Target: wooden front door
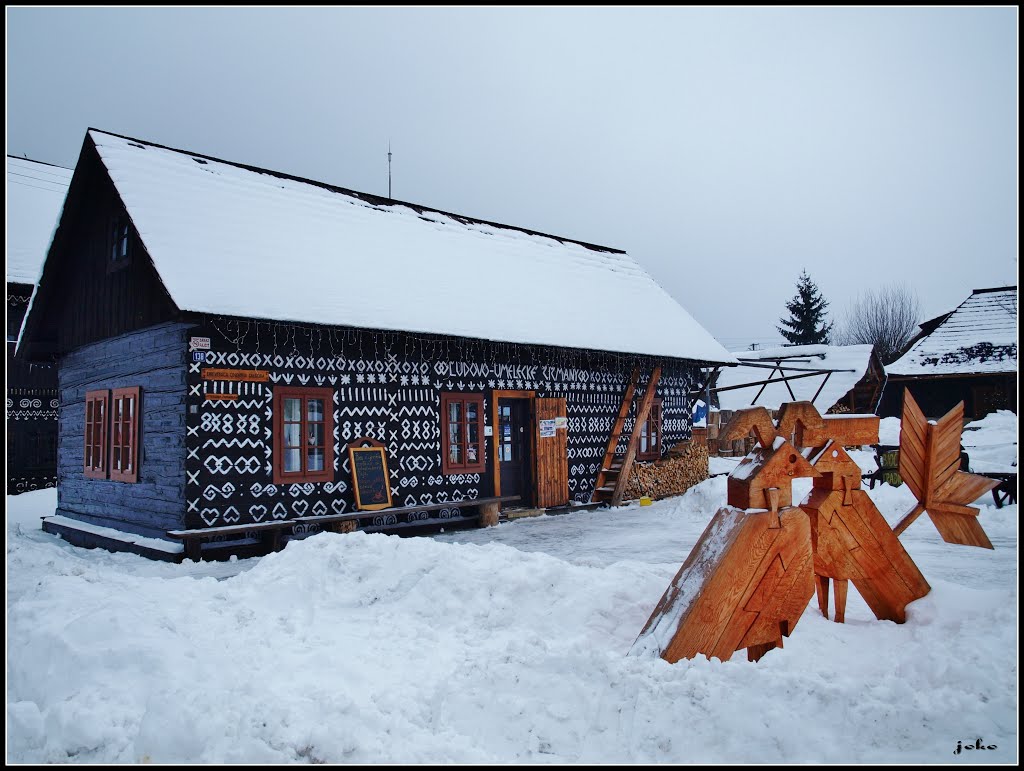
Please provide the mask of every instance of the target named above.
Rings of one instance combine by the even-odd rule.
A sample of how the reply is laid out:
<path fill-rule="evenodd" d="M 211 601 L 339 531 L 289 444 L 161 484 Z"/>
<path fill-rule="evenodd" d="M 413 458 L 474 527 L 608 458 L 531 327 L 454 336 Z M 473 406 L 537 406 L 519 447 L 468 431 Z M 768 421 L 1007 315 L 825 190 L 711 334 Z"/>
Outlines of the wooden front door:
<path fill-rule="evenodd" d="M 536 433 L 536 506 L 545 507 L 563 506 L 569 502 L 567 451 L 567 424 L 560 428 L 552 428 L 559 423 L 558 418 L 565 420 L 567 416 L 566 402 L 565 398 L 537 398 L 535 402 L 535 419 L 533 429 Z"/>
<path fill-rule="evenodd" d="M 501 496 L 518 495 L 521 499 L 517 505 L 532 505 L 531 470 L 530 400 L 519 398 L 499 398 L 498 403 L 496 437 L 497 457 L 500 464 Z"/>

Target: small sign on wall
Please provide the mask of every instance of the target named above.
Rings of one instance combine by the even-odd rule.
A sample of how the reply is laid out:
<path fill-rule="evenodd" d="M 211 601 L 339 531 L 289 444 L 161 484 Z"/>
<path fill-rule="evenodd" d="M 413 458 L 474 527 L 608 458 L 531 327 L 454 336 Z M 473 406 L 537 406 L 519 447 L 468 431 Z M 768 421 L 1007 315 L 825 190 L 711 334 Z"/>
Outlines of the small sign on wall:
<path fill-rule="evenodd" d="M 556 430 L 567 430 L 568 422 L 566 417 L 556 417 L 554 420 Z"/>
<path fill-rule="evenodd" d="M 542 419 L 539 421 L 540 431 L 540 438 L 554 437 L 556 432 L 556 419 Z"/>
<path fill-rule="evenodd" d="M 269 379 L 269 371 L 263 370 L 245 370 L 213 368 L 203 368 L 201 374 L 203 379 L 212 380 L 256 382 L 267 382 Z"/>
<path fill-rule="evenodd" d="M 204 363 L 208 352 L 204 350 L 192 350 L 192 361 L 195 362 Z"/>
<path fill-rule="evenodd" d="M 198 337 L 194 336 L 189 338 L 189 350 L 193 352 L 196 351 L 209 351 L 211 347 L 211 341 L 209 337 Z"/>
<path fill-rule="evenodd" d="M 489 425 L 485 425 L 484 428 L 484 436 L 487 437 L 493 436 L 493 427 Z"/>

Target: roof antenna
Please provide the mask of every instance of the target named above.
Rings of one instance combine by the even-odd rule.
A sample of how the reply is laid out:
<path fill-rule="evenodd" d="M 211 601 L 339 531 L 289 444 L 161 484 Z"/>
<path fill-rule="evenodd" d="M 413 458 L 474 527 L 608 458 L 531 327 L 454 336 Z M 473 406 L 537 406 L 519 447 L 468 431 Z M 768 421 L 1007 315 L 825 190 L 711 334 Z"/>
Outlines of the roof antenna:
<path fill-rule="evenodd" d="M 389 140 L 388 151 L 388 194 L 389 202 L 392 198 L 391 181 L 391 164 L 392 154 Z"/>

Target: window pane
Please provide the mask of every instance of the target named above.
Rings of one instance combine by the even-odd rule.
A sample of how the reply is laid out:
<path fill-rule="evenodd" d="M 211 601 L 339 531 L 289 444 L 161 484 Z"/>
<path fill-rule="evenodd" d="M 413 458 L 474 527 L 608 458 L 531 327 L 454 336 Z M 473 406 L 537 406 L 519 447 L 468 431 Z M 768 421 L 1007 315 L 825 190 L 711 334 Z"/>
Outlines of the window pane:
<path fill-rule="evenodd" d="M 122 469 L 121 462 L 121 452 L 119 448 L 115 447 L 112 452 L 112 469 L 118 471 Z"/>
<path fill-rule="evenodd" d="M 449 439 L 449 443 L 456 445 L 462 444 L 463 438 L 462 425 L 459 423 L 450 423 L 448 429 Z"/>
<path fill-rule="evenodd" d="M 479 439 L 478 435 L 479 431 L 479 426 L 477 422 L 473 422 L 468 425 L 468 441 L 472 443 L 478 443 Z"/>
<path fill-rule="evenodd" d="M 284 447 L 297 447 L 301 445 L 301 441 L 300 437 L 301 433 L 301 424 L 297 423 L 286 423 L 284 426 Z"/>
<path fill-rule="evenodd" d="M 284 398 L 284 421 L 301 421 L 301 399 L 297 398 Z"/>
<path fill-rule="evenodd" d="M 323 422 L 324 418 L 324 403 L 322 399 L 307 399 L 307 420 L 311 422 Z"/>
<path fill-rule="evenodd" d="M 466 402 L 466 413 L 467 421 L 472 422 L 477 421 L 477 416 L 478 404 L 475 402 Z"/>
<path fill-rule="evenodd" d="M 449 422 L 455 423 L 460 422 L 462 411 L 462 402 L 452 401 L 448 405 Z"/>
<path fill-rule="evenodd" d="M 308 445 L 312 447 L 324 447 L 324 427 L 323 423 L 310 423 L 308 427 L 307 436 Z"/>
<path fill-rule="evenodd" d="M 294 472 L 301 471 L 301 449 L 290 449 L 284 451 L 284 457 L 283 470 L 286 472 Z"/>
<path fill-rule="evenodd" d="M 476 463 L 478 460 L 478 446 L 474 444 L 467 445 L 466 462 L 471 464 L 472 463 Z"/>
<path fill-rule="evenodd" d="M 321 449 L 311 449 L 307 451 L 307 471 L 311 472 L 316 471 L 322 471 L 324 468 L 324 451 Z"/>
<path fill-rule="evenodd" d="M 647 437 L 645 433 L 640 434 L 639 447 L 639 452 L 643 453 L 647 451 L 648 446 Z"/>
<path fill-rule="evenodd" d="M 456 465 L 461 464 L 461 449 L 458 444 L 452 443 L 449 448 L 449 460 L 451 464 Z"/>

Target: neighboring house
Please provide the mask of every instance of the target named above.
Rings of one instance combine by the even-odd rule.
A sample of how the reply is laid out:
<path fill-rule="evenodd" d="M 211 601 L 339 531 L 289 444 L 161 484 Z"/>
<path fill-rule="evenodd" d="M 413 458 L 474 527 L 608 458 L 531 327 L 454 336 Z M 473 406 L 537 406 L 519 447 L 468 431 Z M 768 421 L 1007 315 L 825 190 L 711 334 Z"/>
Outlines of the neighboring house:
<path fill-rule="evenodd" d="M 378 529 L 445 517 L 416 507 L 515 493 L 526 506 L 549 507 L 589 501 L 632 370 L 641 372 L 637 397 L 658 365 L 662 368 L 643 449 L 658 455 L 691 434 L 691 396 L 702 366 L 733 363 L 733 358 L 625 252 L 409 204 L 89 129 L 19 346 L 19 356 L 59 365 L 61 418 L 58 472 L 60 533 L 73 542 L 89 543 L 89 531 L 101 526 L 159 539 L 170 529 L 215 527 L 350 512 L 357 507 L 346 448 L 369 437 L 384 444 L 390 505 L 411 511 L 367 511 L 358 526 Z"/>
<path fill-rule="evenodd" d="M 977 420 L 998 409 L 1017 410 L 1017 286 L 977 289 L 954 310 L 922 324 L 922 333 L 900 358 L 885 367 L 887 378 L 879 413 L 884 416 L 898 416 L 902 410 L 903 388 L 909 388 L 922 410 L 930 417 L 940 417 L 962 400 L 965 404 L 965 417 Z"/>
<path fill-rule="evenodd" d="M 44 365 L 30 365 L 14 356 L 17 337 L 56 225 L 72 174 L 71 170 L 49 164 L 7 155 L 6 218 L 7 344 L 6 396 L 7 494 L 13 494 L 56 485 L 57 407 L 57 380 L 55 367 Z"/>
<path fill-rule="evenodd" d="M 802 345 L 733 352 L 740 365 L 721 371 L 712 385 L 712 404 L 722 410 L 732 411 L 752 406 L 763 406 L 769 409 L 778 409 L 786 401 L 811 401 L 822 415 L 830 410 L 859 413 L 873 413 L 881 390 L 883 375 L 881 363 L 870 345 L 837 346 L 827 345 Z"/>

